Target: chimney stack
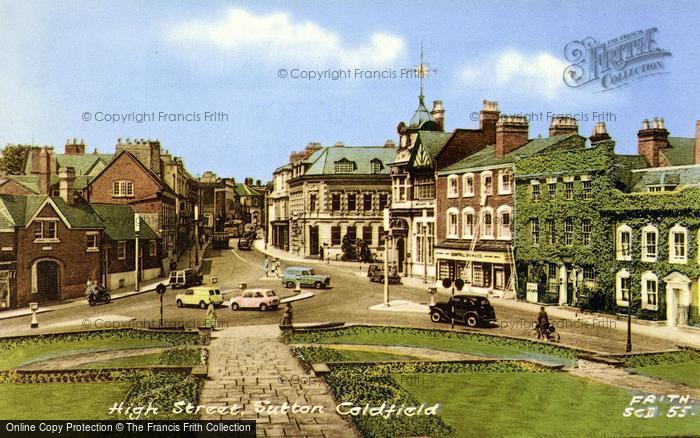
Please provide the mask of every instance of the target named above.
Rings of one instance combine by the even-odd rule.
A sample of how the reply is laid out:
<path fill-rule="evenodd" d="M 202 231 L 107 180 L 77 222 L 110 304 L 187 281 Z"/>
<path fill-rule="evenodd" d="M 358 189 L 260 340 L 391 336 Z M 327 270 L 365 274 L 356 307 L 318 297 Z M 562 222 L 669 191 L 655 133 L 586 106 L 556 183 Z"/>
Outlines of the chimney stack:
<path fill-rule="evenodd" d="M 38 186 L 40 194 L 50 195 L 50 180 L 51 170 L 52 150 L 48 147 L 44 146 L 38 151 L 35 150 L 36 157 L 36 166 L 38 177 Z"/>
<path fill-rule="evenodd" d="M 650 167 L 657 167 L 661 166 L 659 150 L 668 147 L 668 137 L 669 133 L 665 128 L 663 118 L 655 118 L 651 122 L 646 118 L 642 123 L 642 128 L 638 133 L 638 151 L 646 160 Z"/>
<path fill-rule="evenodd" d="M 58 172 L 59 186 L 59 195 L 63 200 L 67 204 L 72 206 L 74 203 L 75 190 L 74 189 L 75 175 L 75 171 L 73 167 L 68 167 L 64 168 L 60 168 Z"/>
<path fill-rule="evenodd" d="M 395 148 L 396 146 L 395 142 L 391 139 L 389 139 L 385 142 L 384 147 L 387 148 Z"/>
<path fill-rule="evenodd" d="M 700 121 L 699 119 L 696 123 L 695 145 L 695 158 L 694 163 L 696 164 L 700 164 Z"/>
<path fill-rule="evenodd" d="M 77 138 L 67 139 L 65 146 L 65 155 L 84 155 L 85 151 L 85 145 L 84 140 L 81 139 L 79 142 Z"/>
<path fill-rule="evenodd" d="M 495 147 L 495 156 L 502 157 L 507 154 L 520 147 L 528 142 L 528 132 L 529 128 L 527 119 L 522 116 L 507 116 L 505 115 L 499 118 L 495 128 L 496 132 Z"/>
<path fill-rule="evenodd" d="M 606 127 L 604 122 L 595 122 L 594 129 L 590 139 L 591 144 L 600 143 L 598 142 L 606 141 L 611 139 L 610 135 L 607 132 Z"/>
<path fill-rule="evenodd" d="M 480 113 L 479 122 L 480 120 L 480 129 L 484 138 L 484 144 L 494 144 L 496 137 L 496 126 L 500 117 L 500 112 L 498 108 L 498 102 L 495 101 L 483 100 L 483 107 Z"/>
<path fill-rule="evenodd" d="M 430 113 L 434 120 L 438 126 L 439 130 L 444 132 L 445 111 L 441 100 L 435 100 L 433 103 L 433 107 Z"/>
<path fill-rule="evenodd" d="M 552 137 L 562 135 L 578 134 L 578 127 L 576 119 L 572 117 L 568 116 L 556 116 L 552 118 L 549 130 L 549 136 Z"/>

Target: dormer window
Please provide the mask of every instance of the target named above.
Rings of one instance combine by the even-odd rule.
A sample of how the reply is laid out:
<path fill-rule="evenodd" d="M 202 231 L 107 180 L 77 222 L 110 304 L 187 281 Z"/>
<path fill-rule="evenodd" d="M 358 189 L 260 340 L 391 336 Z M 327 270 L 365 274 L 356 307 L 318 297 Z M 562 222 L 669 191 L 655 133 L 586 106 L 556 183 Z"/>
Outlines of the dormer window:
<path fill-rule="evenodd" d="M 370 163 L 370 170 L 372 174 L 379 174 L 381 171 L 383 166 L 382 165 L 381 161 L 377 159 L 373 159 Z"/>
<path fill-rule="evenodd" d="M 335 173 L 353 173 L 355 169 L 355 163 L 351 161 L 345 159 L 341 159 L 343 160 L 337 161 L 335 163 L 334 169 Z"/>

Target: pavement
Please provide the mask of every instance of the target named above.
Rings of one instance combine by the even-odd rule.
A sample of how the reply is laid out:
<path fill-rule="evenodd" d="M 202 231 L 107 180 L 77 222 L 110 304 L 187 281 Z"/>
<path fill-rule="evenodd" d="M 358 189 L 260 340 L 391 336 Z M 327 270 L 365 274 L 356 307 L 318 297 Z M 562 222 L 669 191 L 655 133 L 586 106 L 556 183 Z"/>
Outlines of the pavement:
<path fill-rule="evenodd" d="M 258 437 L 300 437 L 339 438 L 359 436 L 345 419 L 335 412 L 336 404 L 328 388 L 322 380 L 304 371 L 286 346 L 279 341 L 280 331 L 277 325 L 260 325 L 241 327 L 231 327 L 214 333 L 209 349 L 209 372 L 198 404 L 214 407 L 225 407 L 226 413 L 203 414 L 202 420 L 224 420 L 229 419 L 256 420 Z"/>
<path fill-rule="evenodd" d="M 547 306 L 546 310 L 551 319 L 555 318 L 566 321 L 572 326 L 583 328 L 589 327 L 593 328 L 598 327 L 626 333 L 627 329 L 627 323 L 626 318 L 600 313 L 583 313 L 578 309 L 569 307 Z M 639 322 L 632 320 L 632 331 L 634 335 L 642 335 L 670 342 L 676 345 L 690 346 L 700 348 L 700 329 L 692 327 L 672 327 L 646 322 Z M 332 267 L 343 270 L 359 277 L 366 277 L 367 263 L 328 261 L 322 261 L 302 257 L 271 247 L 266 248 L 263 240 L 259 240 L 254 243 L 257 250 L 269 256 L 281 259 L 290 263 Z M 429 287 L 437 287 L 438 295 L 445 299 L 451 293 L 435 280 L 412 277 L 401 277 L 401 283 L 404 287 L 425 291 L 426 301 L 430 300 L 427 291 Z M 540 304 L 525 302 L 513 299 L 489 296 L 490 300 L 494 306 L 504 307 L 522 313 L 538 313 Z M 409 313 L 421 313 L 426 303 L 413 301 L 413 305 L 403 302 L 399 306 Z M 520 320 L 500 320 L 501 329 L 509 329 L 517 323 L 522 325 L 524 321 Z M 368 307 L 372 310 L 379 310 L 397 312 L 397 309 L 388 308 L 381 303 Z"/>

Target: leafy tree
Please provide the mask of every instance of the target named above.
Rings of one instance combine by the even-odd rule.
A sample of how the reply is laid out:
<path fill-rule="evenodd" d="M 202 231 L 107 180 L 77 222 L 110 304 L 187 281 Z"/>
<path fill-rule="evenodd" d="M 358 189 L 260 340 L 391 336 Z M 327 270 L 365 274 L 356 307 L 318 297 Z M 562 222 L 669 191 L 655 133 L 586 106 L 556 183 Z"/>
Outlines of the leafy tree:
<path fill-rule="evenodd" d="M 21 174 L 23 170 L 22 166 L 24 162 L 25 155 L 31 146 L 27 145 L 19 145 L 7 144 L 3 151 L 3 155 L 0 159 L 0 173 L 12 175 Z"/>

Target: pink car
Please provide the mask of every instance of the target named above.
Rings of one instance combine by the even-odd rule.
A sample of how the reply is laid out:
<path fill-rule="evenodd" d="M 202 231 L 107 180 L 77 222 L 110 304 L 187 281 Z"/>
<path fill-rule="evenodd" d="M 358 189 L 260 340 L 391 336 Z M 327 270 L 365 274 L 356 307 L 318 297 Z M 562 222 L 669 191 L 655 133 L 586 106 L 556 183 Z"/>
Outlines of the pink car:
<path fill-rule="evenodd" d="M 231 300 L 231 309 L 234 311 L 245 308 L 258 309 L 262 311 L 270 309 L 277 310 L 279 303 L 279 299 L 273 290 L 269 289 L 248 289 L 243 292 L 243 294 L 235 297 Z"/>

